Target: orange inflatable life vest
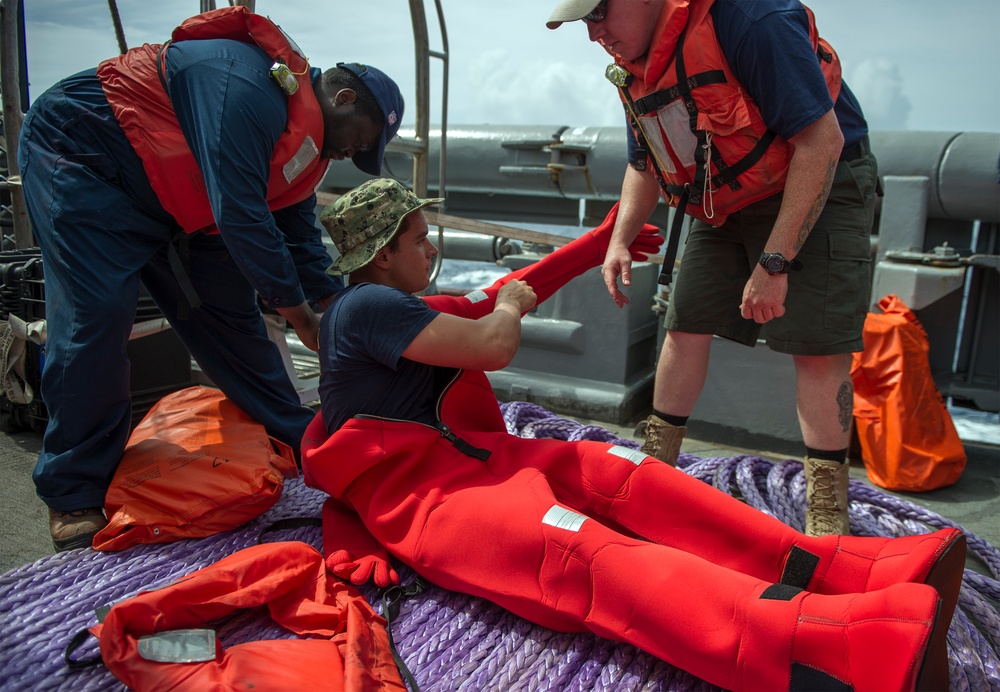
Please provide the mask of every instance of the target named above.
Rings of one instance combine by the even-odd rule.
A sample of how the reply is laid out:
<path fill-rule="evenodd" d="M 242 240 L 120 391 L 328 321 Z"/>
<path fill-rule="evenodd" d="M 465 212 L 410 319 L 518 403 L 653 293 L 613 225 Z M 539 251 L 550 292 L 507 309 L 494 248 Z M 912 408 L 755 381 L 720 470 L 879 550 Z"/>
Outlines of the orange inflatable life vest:
<path fill-rule="evenodd" d="M 714 0 L 664 0 L 649 52 L 637 62 L 612 64 L 607 73 L 639 128 L 661 175 L 664 199 L 676 208 L 685 188 L 690 194 L 684 213 L 719 227 L 729 214 L 783 190 L 792 148 L 788 143 L 766 128 L 759 109 L 732 72 L 717 38 L 710 10 Z M 813 13 L 806 7 L 810 23 L 810 37 L 834 102 L 839 94 L 841 83 L 841 65 L 831 46 L 818 36 Z"/>
<path fill-rule="evenodd" d="M 954 484 L 965 469 L 967 456 L 950 414 L 933 379 L 928 358 L 929 345 L 926 333 L 911 310 L 896 295 L 887 295 L 879 303 L 882 313 L 869 313 L 864 324 L 864 351 L 855 354 L 851 373 L 854 389 L 854 419 L 869 480 L 879 486 L 893 490 L 913 492 L 927 491 Z"/>
<path fill-rule="evenodd" d="M 100 641 L 101 660 L 120 681 L 136 692 L 165 692 L 169 690 L 273 690 L 346 691 L 405 690 L 392 657 L 384 621 L 356 589 L 337 579 L 328 579 L 322 556 L 308 544 L 293 541 L 250 546 L 162 588 L 146 591 L 112 606 L 101 623 L 88 629 Z M 252 641 L 223 648 L 207 625 L 236 611 L 266 605 L 273 620 L 294 633 L 313 638 Z"/>
<path fill-rule="evenodd" d="M 162 205 L 186 232 L 214 232 L 214 219 L 202 174 L 184 137 L 162 78 L 165 71 L 165 50 L 161 44 L 145 44 L 99 64 L 97 71 L 103 90 L 119 124 L 142 161 L 147 176 Z M 300 87 L 287 98 L 289 120 L 272 153 L 267 194 L 268 207 L 273 211 L 301 202 L 314 193 L 326 172 L 329 161 L 320 157 L 324 136 L 323 115 L 310 81 L 308 61 L 280 28 L 265 17 L 253 13 L 242 6 L 233 6 L 207 12 L 188 19 L 173 31 L 171 41 L 206 39 L 232 39 L 256 45 L 272 58 L 285 63 Z"/>

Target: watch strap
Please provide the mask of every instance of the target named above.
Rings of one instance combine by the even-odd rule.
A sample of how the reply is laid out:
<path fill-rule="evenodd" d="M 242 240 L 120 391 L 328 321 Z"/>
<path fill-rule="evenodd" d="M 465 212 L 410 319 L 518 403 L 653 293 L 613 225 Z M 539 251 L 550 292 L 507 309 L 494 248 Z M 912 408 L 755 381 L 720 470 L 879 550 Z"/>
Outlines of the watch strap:
<path fill-rule="evenodd" d="M 798 271 L 802 269 L 802 263 L 798 260 L 789 260 L 785 258 L 779 253 L 774 253 L 762 252 L 759 258 L 758 263 L 769 273 L 773 275 L 782 274 L 786 274 L 792 271 Z M 768 268 L 768 263 L 774 260 L 779 260 L 782 268 L 775 272 Z"/>

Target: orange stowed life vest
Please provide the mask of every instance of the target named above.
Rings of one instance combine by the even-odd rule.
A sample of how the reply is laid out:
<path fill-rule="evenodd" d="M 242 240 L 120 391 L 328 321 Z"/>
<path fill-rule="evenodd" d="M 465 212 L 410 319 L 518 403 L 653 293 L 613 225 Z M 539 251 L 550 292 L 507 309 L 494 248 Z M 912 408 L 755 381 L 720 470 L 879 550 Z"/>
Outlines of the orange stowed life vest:
<path fill-rule="evenodd" d="M 357 589 L 335 578 L 328 578 L 322 556 L 308 544 L 292 541 L 248 547 L 165 587 L 144 592 L 112 606 L 102 623 L 89 629 L 99 639 L 102 661 L 118 680 L 137 692 L 177 690 L 346 690 L 354 692 L 385 690 L 405 690 L 391 654 L 384 619 L 377 615 Z M 267 605 L 272 619 L 290 631 L 313 638 L 252 641 L 223 648 L 206 625 L 239 610 Z"/>
<path fill-rule="evenodd" d="M 792 148 L 788 143 L 767 129 L 759 109 L 731 71 L 716 35 L 710 10 L 714 0 L 664 0 L 649 53 L 636 62 L 610 65 L 607 76 L 619 87 L 619 93 L 649 149 L 649 155 L 662 175 L 663 196 L 669 205 L 677 207 L 683 190 L 689 190 L 686 214 L 720 227 L 728 215 L 783 190 Z M 812 11 L 806 8 L 810 21 L 810 35 L 831 94 L 835 102 L 841 87 L 841 65 L 831 46 L 818 36 Z"/>
<path fill-rule="evenodd" d="M 121 550 L 140 544 L 154 544 L 213 535 L 239 526 L 262 514 L 280 499 L 286 480 L 298 476 L 293 449 L 268 435 L 264 426 L 238 407 L 219 390 L 202 386 L 193 386 L 164 396 L 147 414 L 132 433 L 105 496 L 105 509 L 110 522 L 94 536 L 93 549 L 107 551 Z"/>
<path fill-rule="evenodd" d="M 164 46 L 145 44 L 122 55 L 102 62 L 96 69 L 102 88 L 119 123 L 142 162 L 151 185 L 162 205 L 186 232 L 214 231 L 214 220 L 202 174 L 184 137 L 163 81 L 165 70 Z M 299 88 L 287 98 L 289 120 L 272 153 L 267 194 L 268 207 L 273 211 L 302 201 L 314 193 L 325 174 L 329 161 L 320 157 L 324 134 L 323 115 L 310 82 L 308 61 L 278 27 L 265 17 L 252 13 L 242 6 L 233 6 L 207 12 L 188 19 L 173 31 L 171 41 L 199 39 L 230 39 L 257 45 L 271 57 L 286 64 L 299 83 Z"/>

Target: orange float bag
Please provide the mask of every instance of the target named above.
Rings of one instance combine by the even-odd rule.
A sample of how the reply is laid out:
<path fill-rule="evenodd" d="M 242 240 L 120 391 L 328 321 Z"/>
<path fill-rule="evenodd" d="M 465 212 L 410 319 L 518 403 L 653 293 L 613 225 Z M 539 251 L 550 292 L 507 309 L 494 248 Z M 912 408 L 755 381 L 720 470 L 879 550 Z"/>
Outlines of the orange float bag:
<path fill-rule="evenodd" d="M 263 513 L 279 499 L 286 478 L 295 478 L 298 473 L 292 448 L 269 436 L 261 425 L 215 389 L 195 386 L 165 396 L 153 407 L 132 433 L 106 496 L 105 510 L 110 522 L 94 537 L 93 548 L 112 552 L 139 544 L 166 543 L 181 539 L 208 536 L 237 527 Z"/>
<path fill-rule="evenodd" d="M 864 352 L 855 354 L 851 373 L 854 387 L 854 417 L 868 478 L 876 485 L 893 490 L 914 492 L 927 491 L 953 484 L 958 480 L 966 464 L 966 454 L 951 417 L 932 378 L 928 357 L 929 346 L 926 334 L 913 312 L 895 295 L 888 295 L 878 303 L 884 314 L 868 313 L 864 327 Z"/>

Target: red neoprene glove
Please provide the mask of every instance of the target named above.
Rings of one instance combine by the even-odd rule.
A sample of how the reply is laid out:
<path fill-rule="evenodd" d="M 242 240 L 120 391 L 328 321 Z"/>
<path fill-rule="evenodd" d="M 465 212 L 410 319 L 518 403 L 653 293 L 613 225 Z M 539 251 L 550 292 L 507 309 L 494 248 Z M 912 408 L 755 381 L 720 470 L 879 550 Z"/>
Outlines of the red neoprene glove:
<path fill-rule="evenodd" d="M 383 588 L 393 584 L 399 584 L 399 576 L 386 559 L 369 555 L 356 560 L 351 560 L 348 551 L 340 550 L 330 555 L 326 561 L 327 568 L 336 575 L 356 585 L 362 585 L 374 576 L 374 581 L 376 585 Z"/>
<path fill-rule="evenodd" d="M 391 584 L 399 584 L 399 575 L 391 566 L 388 552 L 368 531 L 356 513 L 333 498 L 328 498 L 323 505 L 322 514 L 323 546 L 327 569 L 339 577 L 358 585 L 364 584 L 374 576 L 375 585 L 385 588 Z"/>
<path fill-rule="evenodd" d="M 573 278 L 602 263 L 608 248 L 618 212 L 617 202 L 600 225 L 564 246 L 557 249 L 539 261 L 499 279 L 489 288 L 460 297 L 439 295 L 424 297 L 425 302 L 437 311 L 477 320 L 493 311 L 498 290 L 508 282 L 515 279 L 523 280 L 531 286 L 537 296 L 536 305 L 540 304 Z M 663 241 L 658 228 L 650 224 L 645 224 L 629 248 L 633 261 L 643 261 L 657 252 Z"/>

